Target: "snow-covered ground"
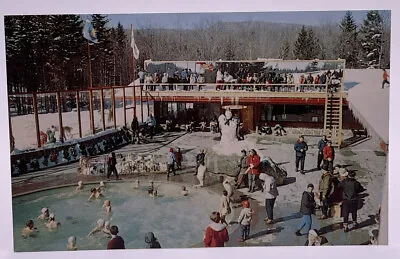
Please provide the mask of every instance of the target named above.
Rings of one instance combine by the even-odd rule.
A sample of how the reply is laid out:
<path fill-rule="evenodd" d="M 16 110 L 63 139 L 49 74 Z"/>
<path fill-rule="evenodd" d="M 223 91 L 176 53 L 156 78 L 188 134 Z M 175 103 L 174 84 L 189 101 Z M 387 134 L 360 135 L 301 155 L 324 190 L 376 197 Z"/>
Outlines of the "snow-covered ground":
<path fill-rule="evenodd" d="M 37 148 L 35 123 L 34 114 L 18 116 L 11 117 L 12 129 L 13 135 L 15 139 L 15 148 L 21 150 Z M 77 112 L 74 111 L 70 112 L 66 112 L 62 114 L 63 118 L 63 125 L 64 127 L 68 126 L 72 128 L 71 132 L 74 139 L 79 138 L 79 134 L 78 117 Z M 39 120 L 40 130 L 44 132 L 53 125 L 58 127 L 58 113 L 50 113 L 46 114 L 39 114 Z M 82 135 L 87 136 L 91 134 L 90 129 L 89 111 L 81 111 L 81 117 Z M 116 121 L 117 127 L 122 127 L 124 124 L 123 108 L 116 108 Z M 94 120 L 95 128 L 102 129 L 101 112 L 95 109 L 94 114 Z M 105 114 L 106 128 L 110 128 L 114 126 L 113 120 L 109 121 L 108 118 L 109 110 L 105 110 Z M 133 109 L 127 109 L 126 112 L 127 124 L 130 125 L 133 117 Z M 144 120 L 146 120 L 148 116 L 147 111 L 147 105 L 143 104 L 143 110 Z M 140 105 L 137 105 L 137 115 L 139 122 L 141 119 L 141 109 Z M 59 131 L 57 131 L 55 135 L 56 139 L 59 140 Z M 152 108 L 150 105 L 150 113 L 152 113 Z"/>
<path fill-rule="evenodd" d="M 374 138 L 376 140 L 382 139 L 387 145 L 389 142 L 389 88 L 386 87 L 381 90 L 383 70 L 368 69 L 366 70 L 356 69 L 354 70 L 346 70 L 344 75 L 345 83 L 354 85 L 348 92 L 348 97 L 349 105 L 355 116 L 363 125 Z M 388 74 L 391 71 L 387 70 Z"/>

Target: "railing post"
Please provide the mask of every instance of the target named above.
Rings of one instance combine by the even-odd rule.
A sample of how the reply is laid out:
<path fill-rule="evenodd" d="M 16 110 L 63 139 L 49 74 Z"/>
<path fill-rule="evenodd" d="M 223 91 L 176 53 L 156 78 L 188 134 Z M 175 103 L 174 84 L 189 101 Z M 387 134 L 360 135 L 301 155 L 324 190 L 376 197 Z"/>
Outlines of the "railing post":
<path fill-rule="evenodd" d="M 102 128 L 104 132 L 106 128 L 105 122 L 104 109 L 104 91 L 102 88 L 100 91 L 100 96 L 101 94 L 100 99 L 101 112 Z"/>
<path fill-rule="evenodd" d="M 125 128 L 127 125 L 126 108 L 126 95 L 125 86 L 123 89 L 123 107 L 124 123 Z"/>
<path fill-rule="evenodd" d="M 82 138 L 82 129 L 81 122 L 80 105 L 80 93 L 78 90 L 76 93 L 76 103 L 78 119 L 79 133 L 79 138 Z"/>
<path fill-rule="evenodd" d="M 112 107 L 113 117 L 114 125 L 114 129 L 116 129 L 116 114 L 115 103 L 116 105 L 115 98 L 115 90 L 116 89 L 112 88 Z"/>
<path fill-rule="evenodd" d="M 37 93 L 33 93 L 33 100 L 34 112 L 36 131 L 37 141 L 37 145 L 39 149 L 41 147 L 40 134 L 40 130 L 38 114 Z"/>
<path fill-rule="evenodd" d="M 65 138 L 64 133 L 63 123 L 62 118 L 62 108 L 61 101 L 62 101 L 60 92 L 58 92 L 56 93 L 57 103 L 58 114 L 60 133 L 60 140 L 63 144 Z"/>

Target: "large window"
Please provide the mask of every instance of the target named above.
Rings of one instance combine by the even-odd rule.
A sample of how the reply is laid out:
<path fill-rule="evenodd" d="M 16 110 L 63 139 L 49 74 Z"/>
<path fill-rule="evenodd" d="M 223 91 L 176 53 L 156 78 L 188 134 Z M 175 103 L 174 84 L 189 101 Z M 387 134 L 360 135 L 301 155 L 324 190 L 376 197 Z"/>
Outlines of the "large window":
<path fill-rule="evenodd" d="M 320 106 L 293 105 L 263 105 L 261 111 L 261 121 L 265 122 L 270 121 L 276 121 L 299 122 L 314 122 L 318 123 L 323 122 L 324 114 L 324 107 Z"/>

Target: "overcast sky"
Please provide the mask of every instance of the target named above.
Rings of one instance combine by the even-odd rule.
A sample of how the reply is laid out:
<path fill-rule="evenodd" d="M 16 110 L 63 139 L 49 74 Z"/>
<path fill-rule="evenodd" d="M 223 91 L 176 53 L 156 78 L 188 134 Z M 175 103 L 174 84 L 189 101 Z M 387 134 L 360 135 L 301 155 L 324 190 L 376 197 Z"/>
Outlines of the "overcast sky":
<path fill-rule="evenodd" d="M 129 28 L 131 23 L 136 28 L 176 28 L 180 25 L 184 28 L 189 29 L 203 21 L 209 21 L 214 22 L 221 21 L 225 22 L 256 21 L 261 21 L 308 25 L 318 25 L 324 23 L 338 23 L 343 17 L 346 11 L 323 11 L 319 12 L 315 11 L 309 12 L 275 12 L 253 13 L 191 13 L 169 14 L 114 14 L 109 15 L 110 23 L 111 26 L 115 26 L 120 22 L 125 28 Z M 352 11 L 353 16 L 358 24 L 361 24 L 366 15 L 367 11 Z M 390 15 L 390 11 L 386 12 Z"/>

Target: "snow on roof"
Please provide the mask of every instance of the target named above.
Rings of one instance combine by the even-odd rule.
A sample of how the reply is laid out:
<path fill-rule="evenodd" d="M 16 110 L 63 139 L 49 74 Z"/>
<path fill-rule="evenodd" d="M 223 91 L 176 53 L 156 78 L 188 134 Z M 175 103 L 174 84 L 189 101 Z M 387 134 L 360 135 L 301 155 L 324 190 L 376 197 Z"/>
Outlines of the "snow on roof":
<path fill-rule="evenodd" d="M 383 71 L 380 69 L 347 69 L 344 75 L 345 83 L 358 83 L 348 91 L 348 96 L 349 106 L 354 115 L 373 137 L 378 137 L 387 144 L 389 143 L 389 88 L 381 89 L 382 85 L 382 79 Z M 387 70 L 388 74 L 391 70 Z"/>

